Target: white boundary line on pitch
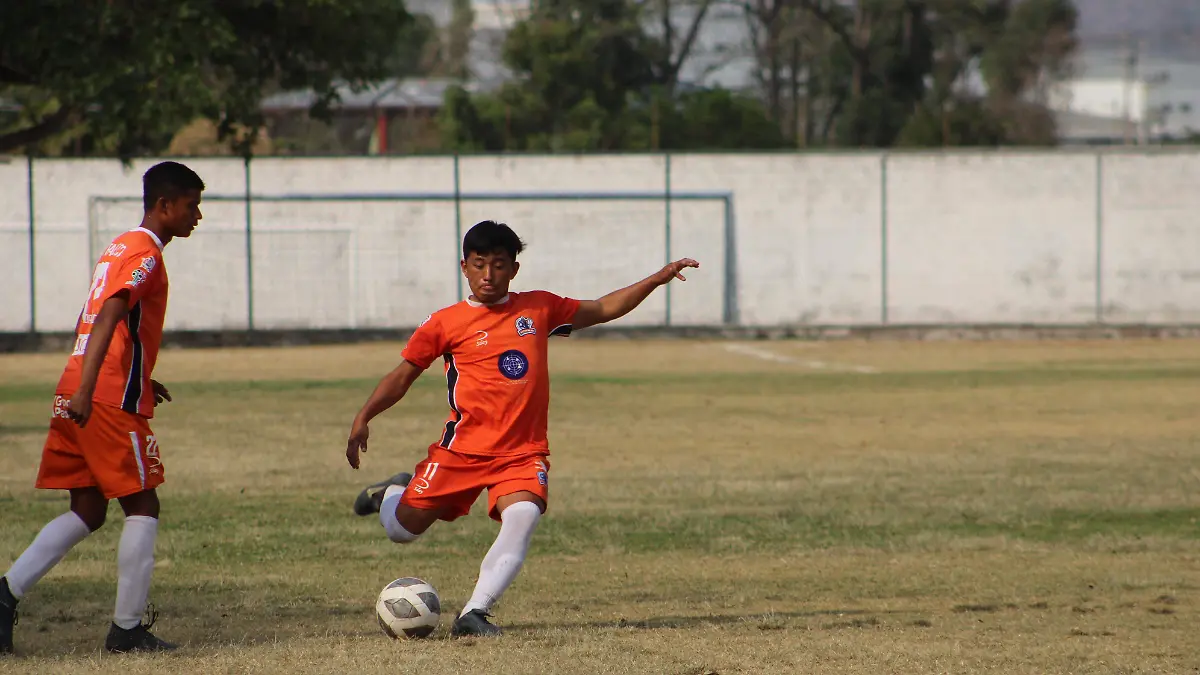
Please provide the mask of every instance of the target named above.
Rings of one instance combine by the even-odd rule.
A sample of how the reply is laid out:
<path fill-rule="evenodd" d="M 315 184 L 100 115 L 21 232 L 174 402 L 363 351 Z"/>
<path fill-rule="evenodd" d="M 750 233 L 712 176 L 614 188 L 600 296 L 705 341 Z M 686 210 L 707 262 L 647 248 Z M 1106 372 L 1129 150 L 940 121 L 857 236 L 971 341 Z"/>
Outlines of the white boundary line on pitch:
<path fill-rule="evenodd" d="M 880 371 L 872 367 L 859 365 L 831 363 L 825 361 L 806 359 L 798 359 L 788 356 L 779 354 L 750 345 L 740 344 L 725 344 L 724 349 L 729 352 L 768 361 L 801 365 L 814 370 L 835 370 L 850 371 L 865 374 L 875 374 Z"/>

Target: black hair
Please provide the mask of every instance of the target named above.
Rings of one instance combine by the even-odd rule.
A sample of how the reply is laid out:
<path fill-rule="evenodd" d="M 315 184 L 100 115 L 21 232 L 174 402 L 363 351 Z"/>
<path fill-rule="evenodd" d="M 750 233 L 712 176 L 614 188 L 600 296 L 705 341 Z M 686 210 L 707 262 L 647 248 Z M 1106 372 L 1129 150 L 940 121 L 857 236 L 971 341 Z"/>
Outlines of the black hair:
<path fill-rule="evenodd" d="M 484 255 L 504 251 L 515 261 L 518 254 L 524 250 L 525 244 L 508 225 L 489 220 L 478 223 L 469 229 L 463 239 L 463 259 L 467 260 L 472 252 Z"/>
<path fill-rule="evenodd" d="M 185 165 L 171 161 L 166 161 L 155 165 L 145 172 L 143 176 L 143 202 L 145 211 L 149 211 L 162 199 L 173 200 L 192 190 L 203 191 L 206 187 L 199 175 Z"/>

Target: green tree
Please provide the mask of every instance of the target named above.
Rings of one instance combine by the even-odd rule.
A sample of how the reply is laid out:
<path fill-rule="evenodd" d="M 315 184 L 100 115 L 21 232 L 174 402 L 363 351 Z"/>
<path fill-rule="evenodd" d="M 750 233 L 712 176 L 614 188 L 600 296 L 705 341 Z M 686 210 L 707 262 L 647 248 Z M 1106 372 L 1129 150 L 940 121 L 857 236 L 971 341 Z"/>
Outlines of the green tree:
<path fill-rule="evenodd" d="M 447 75 L 465 80 L 469 77 L 468 62 L 475 16 L 471 0 L 453 0 L 453 11 L 452 18 L 447 30 Z"/>
<path fill-rule="evenodd" d="M 1069 61 L 1075 47 L 1076 10 L 1071 0 L 860 0 L 849 3 L 839 0 L 741 0 L 759 65 L 759 79 L 770 114 L 790 134 L 800 133 L 799 120 L 803 119 L 803 142 L 856 147 L 885 147 L 895 144 L 962 145 L 1054 142 L 1054 119 L 1044 103 L 1047 87 L 1067 74 Z M 987 95 L 971 90 L 963 84 L 974 74 L 982 74 Z"/>
<path fill-rule="evenodd" d="M 400 0 L 177 0 L 170 2 L 40 0 L 36 2 L 0 2 L 0 96 L 17 102 L 23 111 L 0 130 L 0 152 L 34 147 L 58 135 L 86 133 L 100 150 L 109 150 L 123 157 L 164 150 L 176 130 L 199 116 L 217 121 L 221 134 L 244 148 L 263 121 L 259 105 L 265 91 L 310 88 L 317 94 L 313 115 L 327 118 L 339 81 L 355 87 L 395 74 L 407 58 L 403 37 L 413 21 Z"/>
<path fill-rule="evenodd" d="M 461 150 L 511 151 L 516 150 L 556 151 L 637 150 L 660 148 L 742 148 L 741 130 L 752 137 L 754 147 L 777 147 L 783 141 L 779 133 L 765 134 L 762 123 L 768 121 L 757 103 L 720 92 L 678 93 L 678 74 L 685 49 L 671 47 L 645 30 L 647 5 L 620 0 L 536 0 L 529 18 L 513 26 L 504 45 L 504 60 L 517 76 L 493 95 L 471 96 L 459 88 L 448 92 L 441 119 L 445 147 Z M 683 43 L 695 39 L 689 26 Z"/>
<path fill-rule="evenodd" d="M 682 69 L 696 48 L 700 32 L 712 8 L 717 4 L 716 0 L 631 0 L 645 23 L 655 27 L 656 48 L 651 56 L 652 68 L 657 84 L 668 92 L 673 92 L 679 81 Z"/>
<path fill-rule="evenodd" d="M 748 97 L 736 95 L 726 90 L 717 89 L 682 93 L 667 112 L 661 125 L 662 147 L 670 149 L 691 150 L 730 149 L 764 150 L 784 147 L 789 144 L 778 126 L 767 114 L 760 102 Z"/>

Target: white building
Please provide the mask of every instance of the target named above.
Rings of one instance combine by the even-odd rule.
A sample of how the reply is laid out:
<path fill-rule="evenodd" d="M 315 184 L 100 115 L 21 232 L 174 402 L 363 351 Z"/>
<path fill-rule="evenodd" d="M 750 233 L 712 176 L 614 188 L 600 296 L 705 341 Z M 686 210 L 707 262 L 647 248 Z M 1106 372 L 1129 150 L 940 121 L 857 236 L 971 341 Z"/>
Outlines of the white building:
<path fill-rule="evenodd" d="M 1077 57 L 1076 76 L 1053 91 L 1049 105 L 1059 113 L 1060 132 L 1065 143 L 1152 143 L 1200 132 L 1200 63 L 1151 54 L 1134 58 L 1134 53 L 1126 49 L 1105 47 L 1086 49 Z"/>

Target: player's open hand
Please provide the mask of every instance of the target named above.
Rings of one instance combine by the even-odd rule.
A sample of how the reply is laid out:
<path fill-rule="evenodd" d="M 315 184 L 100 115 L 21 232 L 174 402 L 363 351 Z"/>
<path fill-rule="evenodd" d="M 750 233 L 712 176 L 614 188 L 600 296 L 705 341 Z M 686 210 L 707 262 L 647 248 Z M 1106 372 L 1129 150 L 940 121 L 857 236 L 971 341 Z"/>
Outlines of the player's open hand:
<path fill-rule="evenodd" d="M 696 260 L 688 258 L 683 258 L 667 265 L 659 272 L 658 279 L 660 284 L 665 284 L 674 279 L 678 279 L 682 281 L 687 281 L 681 272 L 686 268 L 699 268 L 700 264 Z"/>
<path fill-rule="evenodd" d="M 82 428 L 86 426 L 92 411 L 92 395 L 87 392 L 78 391 L 71 397 L 66 410 L 66 416 Z"/>
<path fill-rule="evenodd" d="M 165 401 L 170 402 L 173 400 L 169 392 L 166 387 L 157 381 L 152 379 L 151 383 L 155 398 L 155 407 Z"/>
<path fill-rule="evenodd" d="M 369 434 L 369 428 L 366 422 L 359 418 L 356 418 L 353 425 L 348 441 L 346 452 L 346 456 L 350 466 L 354 469 L 358 469 L 360 465 L 360 452 L 365 453 L 367 450 L 367 442 Z"/>

